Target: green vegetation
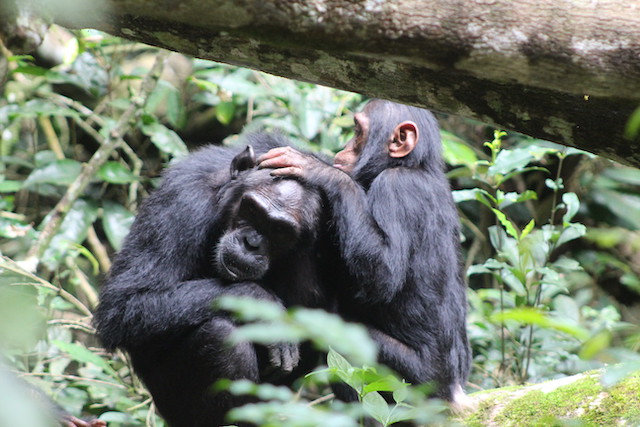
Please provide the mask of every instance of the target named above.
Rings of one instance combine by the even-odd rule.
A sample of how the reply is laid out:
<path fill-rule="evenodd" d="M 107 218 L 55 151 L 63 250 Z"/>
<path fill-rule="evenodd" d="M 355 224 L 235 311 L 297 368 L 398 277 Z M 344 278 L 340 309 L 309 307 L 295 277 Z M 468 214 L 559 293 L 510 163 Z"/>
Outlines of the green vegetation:
<path fill-rule="evenodd" d="M 173 54 L 163 66 L 164 53 L 91 31 L 77 31 L 60 47 L 62 62 L 44 67 L 37 57 L 12 57 L 0 104 L 0 342 L 4 364 L 46 392 L 73 414 L 93 414 L 115 426 L 163 425 L 146 390 L 134 376 L 124 353 L 106 354 L 96 339 L 90 322 L 102 276 L 108 271 L 112 256 L 119 249 L 141 201 L 155 187 L 164 166 L 205 142 L 232 143 L 239 133 L 263 128 L 280 129 L 302 147 L 331 154 L 349 140 L 352 114 L 364 100 L 363 96 Z M 555 416 L 580 418 L 588 425 L 613 425 L 620 417 L 638 420 L 638 384 L 640 331 L 633 321 L 640 291 L 640 171 L 555 144 L 497 131 L 459 118 L 441 116 L 444 151 L 464 227 L 462 238 L 470 289 L 469 334 L 475 357 L 469 392 L 558 378 L 606 366 L 602 377 L 597 373 L 548 393 L 534 390 L 504 405 L 499 424 L 552 425 Z M 356 426 L 366 414 L 387 425 L 409 417 L 423 423 L 446 423 L 442 404 L 424 398 L 427 391 L 411 387 L 374 361 L 375 350 L 362 329 L 320 311 L 298 309 L 282 314 L 252 301 L 225 300 L 220 302 L 239 316 L 262 320 L 242 328 L 236 338 L 259 340 L 308 339 L 329 352 L 327 366 L 300 382 L 299 391 L 241 382 L 216 386 L 261 397 L 265 402 L 238 409 L 231 416 L 272 426 Z M 361 402 L 348 405 L 327 398 L 331 379 L 341 380 L 357 389 Z M 23 409 L 13 400 L 0 399 L 0 421 Z M 483 425 L 487 405 L 502 398 L 490 397 L 468 424 Z M 603 399 L 595 408 L 590 399 Z"/>

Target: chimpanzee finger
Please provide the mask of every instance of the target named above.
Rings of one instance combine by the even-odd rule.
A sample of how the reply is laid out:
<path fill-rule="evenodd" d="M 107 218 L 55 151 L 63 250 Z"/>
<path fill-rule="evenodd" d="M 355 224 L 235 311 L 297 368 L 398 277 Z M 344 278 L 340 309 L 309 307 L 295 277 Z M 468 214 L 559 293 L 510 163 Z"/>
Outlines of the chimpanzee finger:
<path fill-rule="evenodd" d="M 256 161 L 259 164 L 267 160 L 279 157 L 287 153 L 289 147 L 279 147 L 277 148 L 273 148 L 271 149 L 267 152 L 259 156 Z"/>
<path fill-rule="evenodd" d="M 276 343 L 268 346 L 269 358 L 271 365 L 285 372 L 290 372 L 298 365 L 300 358 L 299 348 L 297 344 L 289 343 Z"/>
<path fill-rule="evenodd" d="M 303 177 L 303 171 L 302 169 L 298 167 L 290 166 L 291 167 L 286 167 L 278 168 L 274 169 L 271 173 L 272 176 L 300 177 L 299 178 Z"/>

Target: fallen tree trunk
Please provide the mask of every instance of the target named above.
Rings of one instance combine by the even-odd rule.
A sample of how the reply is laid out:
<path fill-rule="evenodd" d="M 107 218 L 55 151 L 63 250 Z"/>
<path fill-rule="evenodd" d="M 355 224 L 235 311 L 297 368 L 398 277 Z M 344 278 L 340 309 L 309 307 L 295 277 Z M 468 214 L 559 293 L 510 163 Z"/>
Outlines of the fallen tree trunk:
<path fill-rule="evenodd" d="M 465 116 L 523 133 L 591 151 L 629 164 L 640 165 L 640 140 L 625 138 L 625 124 L 640 102 L 640 0 L 604 0 L 559 2 L 555 0 L 400 0 L 396 1 L 262 0 L 189 0 L 177 2 L 162 0 L 30 0 L 35 10 L 49 14 L 56 23 L 73 28 L 93 28 L 199 57 L 258 69 L 280 75 Z"/>
<path fill-rule="evenodd" d="M 615 386 L 606 388 L 601 385 L 601 371 L 593 371 L 535 385 L 519 387 L 508 387 L 480 392 L 471 395 L 478 405 L 475 411 L 458 420 L 468 426 L 497 427 L 558 425 L 555 420 L 578 420 L 584 423 L 577 425 L 600 426 L 613 426 L 636 425 L 640 424 L 640 374 L 631 375 Z"/>

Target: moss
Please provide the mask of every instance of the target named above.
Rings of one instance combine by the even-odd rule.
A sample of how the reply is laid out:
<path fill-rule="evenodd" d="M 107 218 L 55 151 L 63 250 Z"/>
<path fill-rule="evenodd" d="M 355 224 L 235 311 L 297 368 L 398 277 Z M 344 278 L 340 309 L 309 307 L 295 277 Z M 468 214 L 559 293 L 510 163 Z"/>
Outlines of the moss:
<path fill-rule="evenodd" d="M 477 393 L 472 396 L 482 401 L 475 412 L 462 421 L 468 426 L 542 426 L 565 425 L 564 421 L 577 420 L 581 426 L 636 425 L 640 419 L 640 374 L 633 375 L 625 379 L 619 385 L 605 390 L 600 383 L 600 372 L 592 372 L 557 381 L 553 381 L 534 386 L 514 387 Z"/>

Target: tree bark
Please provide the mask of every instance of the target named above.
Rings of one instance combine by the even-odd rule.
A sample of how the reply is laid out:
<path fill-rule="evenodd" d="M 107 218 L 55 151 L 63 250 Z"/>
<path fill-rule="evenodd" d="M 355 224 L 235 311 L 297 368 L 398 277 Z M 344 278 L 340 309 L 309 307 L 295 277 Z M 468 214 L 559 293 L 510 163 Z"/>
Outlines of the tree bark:
<path fill-rule="evenodd" d="M 640 102 L 640 0 L 359 0 L 100 0 L 31 0 L 37 10 L 47 12 L 57 24 L 73 28 L 92 28 L 199 57 L 253 68 L 286 77 L 312 82 L 473 118 L 487 123 L 594 152 L 629 164 L 640 165 L 640 139 L 625 136 L 625 124 Z"/>

